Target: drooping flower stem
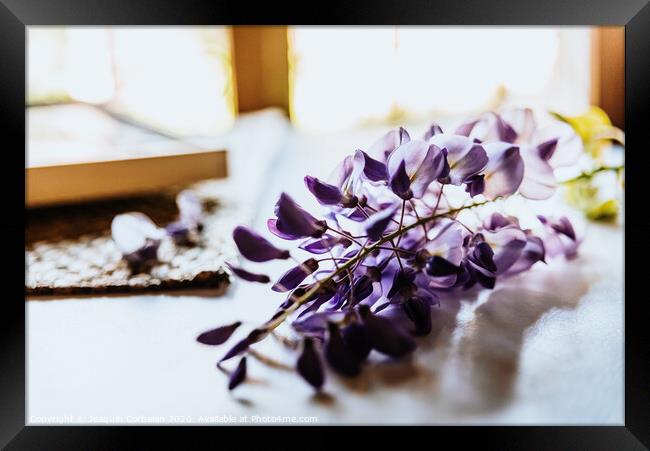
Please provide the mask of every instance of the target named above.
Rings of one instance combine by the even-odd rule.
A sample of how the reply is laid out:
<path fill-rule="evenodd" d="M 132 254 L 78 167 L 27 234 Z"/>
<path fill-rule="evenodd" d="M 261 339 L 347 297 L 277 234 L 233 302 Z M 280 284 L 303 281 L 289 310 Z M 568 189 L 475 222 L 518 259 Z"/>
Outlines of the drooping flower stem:
<path fill-rule="evenodd" d="M 324 284 L 343 272 L 347 272 L 353 265 L 362 260 L 369 254 L 375 250 L 381 248 L 383 244 L 390 243 L 396 238 L 398 238 L 410 230 L 437 219 L 457 214 L 461 211 L 481 206 L 493 201 L 486 200 L 455 208 L 442 213 L 436 213 L 422 218 L 408 225 L 404 225 L 397 230 L 387 235 L 369 247 L 364 247 L 356 256 L 351 258 L 341 265 L 339 265 L 337 270 L 328 276 L 320 280 L 309 290 L 300 296 L 292 299 L 293 303 L 285 309 L 271 320 L 265 323 L 262 327 L 267 331 L 272 331 L 285 321 L 288 317 L 313 296 Z"/>
<path fill-rule="evenodd" d="M 624 170 L 623 164 L 618 166 L 601 166 L 593 170 L 588 172 L 584 172 L 577 176 L 570 179 L 558 182 L 561 184 L 570 184 L 577 181 L 586 179 L 590 179 L 597 174 L 603 172 L 613 171 L 619 173 Z"/>

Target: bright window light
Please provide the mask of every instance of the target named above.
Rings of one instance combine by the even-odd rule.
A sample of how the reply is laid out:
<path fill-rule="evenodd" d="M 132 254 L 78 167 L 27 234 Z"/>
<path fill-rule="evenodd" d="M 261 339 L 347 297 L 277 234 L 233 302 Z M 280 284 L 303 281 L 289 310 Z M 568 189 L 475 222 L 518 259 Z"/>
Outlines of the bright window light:
<path fill-rule="evenodd" d="M 226 27 L 29 27 L 28 32 L 28 104 L 35 104 L 68 101 L 102 105 L 150 125 L 181 136 L 214 134 L 230 128 L 234 119 L 233 85 L 229 36 Z"/>
<path fill-rule="evenodd" d="M 589 28 L 501 27 L 294 27 L 291 31 L 290 60 L 292 64 L 292 117 L 299 126 L 311 130 L 331 130 L 351 127 L 378 119 L 420 120 L 442 115 L 466 114 L 506 104 L 523 102 L 545 108 L 582 109 L 588 101 L 589 79 Z"/>

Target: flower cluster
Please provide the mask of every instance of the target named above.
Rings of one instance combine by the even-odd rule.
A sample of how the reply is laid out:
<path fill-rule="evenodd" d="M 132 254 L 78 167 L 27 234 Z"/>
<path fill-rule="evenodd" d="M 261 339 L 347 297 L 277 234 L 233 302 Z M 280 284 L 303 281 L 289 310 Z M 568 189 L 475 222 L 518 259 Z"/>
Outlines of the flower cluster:
<path fill-rule="evenodd" d="M 344 158 L 326 181 L 306 175 L 305 186 L 328 213 L 319 218 L 304 209 L 284 192 L 275 205 L 275 216 L 267 221 L 269 231 L 281 239 L 298 243 L 296 252 L 280 248 L 248 227 L 238 226 L 232 236 L 242 256 L 255 264 L 277 259 L 296 262 L 270 288 L 286 296 L 273 317 L 247 334 L 226 352 L 217 365 L 243 354 L 238 367 L 231 373 L 230 390 L 246 379 L 246 356 L 254 344 L 273 334 L 279 325 L 289 321 L 298 340 L 297 372 L 317 390 L 325 383 L 326 367 L 347 378 L 359 375 L 372 351 L 394 359 L 409 355 L 417 347 L 417 338 L 432 331 L 432 310 L 442 302 L 446 293 L 476 288 L 492 289 L 499 279 L 524 272 L 548 256 L 562 254 L 569 258 L 575 255 L 579 241 L 568 218 L 539 217 L 541 234 L 521 227 L 518 218 L 494 212 L 470 227 L 459 219 L 460 213 L 517 193 L 532 200 L 550 197 L 556 186 L 553 168 L 571 163 L 582 151 L 581 142 L 569 125 L 559 122 L 543 128 L 537 127 L 530 110 L 518 110 L 506 115 L 487 113 L 465 123 L 452 132 L 445 132 L 438 124 L 432 124 L 421 138 L 414 138 L 403 128 L 391 131 L 365 150 L 358 150 Z M 241 321 L 202 333 L 197 341 L 210 345 L 224 344 L 241 325 Z M 250 282 L 269 283 L 270 277 L 230 264 L 232 273 Z M 309 258 L 299 258 L 297 252 L 309 253 Z"/>
<path fill-rule="evenodd" d="M 193 246 L 199 239 L 198 235 L 203 227 L 203 208 L 200 200 L 194 192 L 189 190 L 184 190 L 177 195 L 176 202 L 179 212 L 178 219 L 160 229 L 146 214 L 139 212 L 132 212 L 120 214 L 114 217 L 111 226 L 112 239 L 133 274 L 149 271 L 158 261 L 158 250 L 163 239 L 167 236 L 178 246 Z"/>

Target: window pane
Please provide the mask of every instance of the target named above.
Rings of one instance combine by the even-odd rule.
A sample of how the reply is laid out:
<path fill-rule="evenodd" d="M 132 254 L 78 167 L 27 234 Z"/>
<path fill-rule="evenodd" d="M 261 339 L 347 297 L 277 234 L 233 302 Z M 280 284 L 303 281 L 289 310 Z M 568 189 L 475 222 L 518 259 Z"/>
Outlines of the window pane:
<path fill-rule="evenodd" d="M 292 96 L 292 116 L 297 124 L 306 128 L 318 130 L 349 127 L 373 120 L 421 120 L 444 115 L 466 114 L 512 104 L 551 108 L 569 113 L 585 109 L 589 98 L 589 28 L 505 27 L 295 27 L 291 30 Z"/>
<path fill-rule="evenodd" d="M 155 127 L 180 135 L 210 135 L 224 130 L 232 124 L 234 112 L 230 47 L 228 30 L 224 27 L 29 27 L 28 32 L 28 100 L 30 104 L 65 100 L 105 105 L 114 110 Z"/>

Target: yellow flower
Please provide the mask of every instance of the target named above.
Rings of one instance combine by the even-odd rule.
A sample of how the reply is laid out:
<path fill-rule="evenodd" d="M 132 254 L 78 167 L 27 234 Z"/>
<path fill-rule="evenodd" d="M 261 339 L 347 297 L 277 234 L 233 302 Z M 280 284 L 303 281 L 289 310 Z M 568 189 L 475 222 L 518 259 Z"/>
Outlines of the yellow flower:
<path fill-rule="evenodd" d="M 610 145 L 612 141 L 617 142 L 624 146 L 624 134 L 622 130 L 612 125 L 611 121 L 607 114 L 600 108 L 592 105 L 587 112 L 581 115 L 570 117 L 561 115 L 557 113 L 553 113 L 557 118 L 571 125 L 579 136 L 581 137 L 585 146 L 585 150 L 594 158 L 599 158 L 604 150 Z"/>

